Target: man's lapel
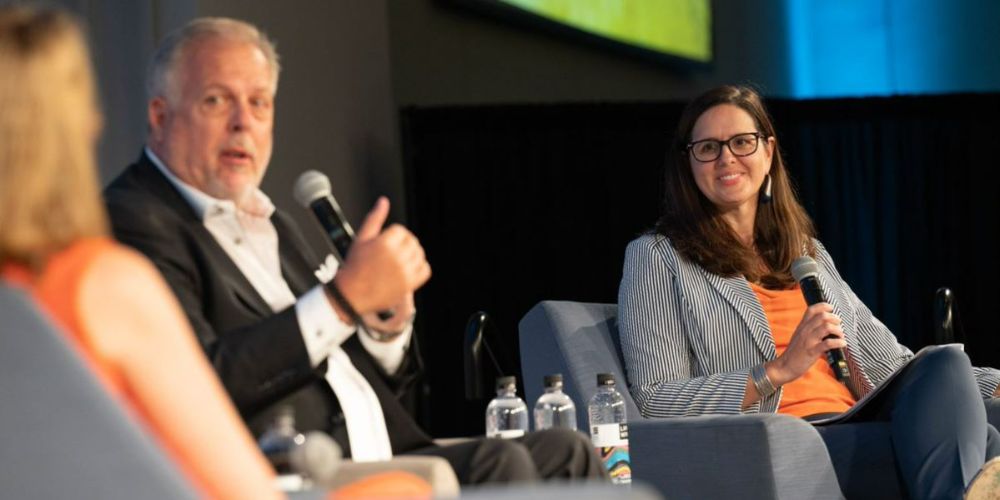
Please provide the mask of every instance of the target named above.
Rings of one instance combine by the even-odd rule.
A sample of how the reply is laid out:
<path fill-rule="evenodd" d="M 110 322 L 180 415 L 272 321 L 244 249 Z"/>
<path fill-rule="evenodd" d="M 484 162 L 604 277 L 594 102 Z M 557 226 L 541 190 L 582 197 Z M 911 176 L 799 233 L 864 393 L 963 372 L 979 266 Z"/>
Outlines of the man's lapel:
<path fill-rule="evenodd" d="M 271 218 L 278 235 L 279 245 L 279 255 L 282 274 L 294 295 L 300 296 L 320 282 L 315 273 L 319 264 L 313 253 L 307 246 L 302 236 L 287 215 L 277 211 Z"/>
<path fill-rule="evenodd" d="M 185 225 L 192 235 L 208 260 L 205 264 L 219 274 L 238 299 L 250 310 L 262 316 L 271 316 L 273 312 L 270 307 L 206 228 L 191 206 L 144 153 L 136 167 L 136 176 L 148 191 L 158 198 L 173 211 L 180 215 Z"/>

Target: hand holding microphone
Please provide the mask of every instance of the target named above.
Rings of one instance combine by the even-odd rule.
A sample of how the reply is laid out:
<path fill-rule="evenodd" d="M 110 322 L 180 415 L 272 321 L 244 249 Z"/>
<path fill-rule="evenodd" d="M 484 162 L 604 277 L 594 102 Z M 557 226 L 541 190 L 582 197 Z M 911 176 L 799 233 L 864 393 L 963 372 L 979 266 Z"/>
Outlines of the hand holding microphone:
<path fill-rule="evenodd" d="M 371 324 L 391 331 L 407 322 L 412 314 L 412 293 L 430 279 L 431 269 L 425 258 L 424 250 L 415 236 L 403 226 L 394 223 L 383 230 L 389 211 L 389 201 L 381 196 L 363 222 L 356 235 L 346 220 L 331 194 L 330 183 L 324 174 L 314 171 L 307 171 L 300 176 L 295 185 L 294 194 L 298 202 L 312 211 L 330 239 L 341 266 L 334 278 L 336 287 L 359 315 L 364 316 L 380 310 L 379 321 L 372 320 Z M 401 308 L 395 316 L 384 313 L 394 308 Z"/>
<path fill-rule="evenodd" d="M 805 256 L 797 259 L 793 262 L 791 270 L 793 276 L 799 283 L 808 306 L 802 320 L 796 329 L 784 354 L 775 361 L 786 380 L 772 381 L 780 385 L 799 378 L 814 364 L 817 358 L 825 354 L 828 362 L 836 378 L 846 384 L 850 377 L 850 373 L 843 349 L 847 346 L 841 326 L 841 319 L 833 313 L 833 308 L 826 301 L 825 294 L 818 280 L 818 266 L 812 258 Z"/>
<path fill-rule="evenodd" d="M 777 377 L 768 376 L 776 386 L 784 385 L 799 378 L 806 373 L 821 356 L 827 355 L 827 359 L 836 374 L 838 370 L 830 360 L 832 353 L 840 350 L 846 346 L 840 326 L 840 319 L 832 313 L 832 307 L 825 303 L 818 303 L 809 307 L 793 334 L 788 346 L 784 353 L 773 362 L 780 373 Z"/>
<path fill-rule="evenodd" d="M 797 259 L 793 262 L 791 270 L 793 277 L 798 281 L 808 306 L 807 310 L 792 336 L 788 347 L 780 357 L 772 362 L 778 373 L 778 377 L 770 377 L 775 385 L 783 385 L 800 377 L 810 369 L 818 357 L 825 355 L 835 377 L 846 385 L 850 377 L 850 373 L 843 350 L 847 345 L 841 325 L 841 319 L 833 313 L 833 308 L 826 301 L 824 290 L 818 280 L 818 266 L 812 258 L 805 256 Z"/>
<path fill-rule="evenodd" d="M 382 230 L 389 211 L 389 201 L 382 196 L 366 217 L 359 230 L 345 262 L 336 277 L 339 286 L 344 279 L 344 294 L 355 301 L 358 312 L 362 314 L 391 307 L 405 300 L 405 296 L 422 286 L 430 277 L 430 267 L 425 258 L 424 251 L 416 237 L 403 226 L 394 224 Z M 348 280 L 355 293 L 351 293 L 346 289 Z"/>

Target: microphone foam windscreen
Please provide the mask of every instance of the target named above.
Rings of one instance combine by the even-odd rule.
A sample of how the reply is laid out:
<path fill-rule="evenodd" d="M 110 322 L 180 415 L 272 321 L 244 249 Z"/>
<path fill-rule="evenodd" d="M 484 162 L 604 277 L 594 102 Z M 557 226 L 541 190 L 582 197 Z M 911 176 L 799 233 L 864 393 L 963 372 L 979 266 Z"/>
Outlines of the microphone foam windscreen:
<path fill-rule="evenodd" d="M 803 256 L 794 260 L 791 266 L 791 273 L 796 281 L 801 281 L 806 278 L 812 276 L 818 276 L 818 266 L 814 259 L 808 256 Z"/>
<path fill-rule="evenodd" d="M 328 177 L 324 174 L 315 170 L 309 170 L 302 173 L 295 183 L 293 190 L 294 197 L 298 203 L 304 207 L 308 208 L 312 202 L 320 198 L 331 195 L 331 185 Z"/>
<path fill-rule="evenodd" d="M 330 485 L 334 479 L 342 458 L 342 451 L 340 447 L 331 437 L 320 431 L 313 431 L 305 434 L 305 439 L 301 444 L 296 446 L 290 451 L 289 460 L 293 470 L 299 471 L 319 485 Z"/>

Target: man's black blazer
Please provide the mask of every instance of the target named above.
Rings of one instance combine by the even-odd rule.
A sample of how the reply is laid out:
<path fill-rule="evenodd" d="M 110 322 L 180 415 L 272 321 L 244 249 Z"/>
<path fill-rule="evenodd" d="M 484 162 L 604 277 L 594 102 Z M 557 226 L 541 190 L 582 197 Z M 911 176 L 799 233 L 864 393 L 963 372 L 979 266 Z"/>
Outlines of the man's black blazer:
<path fill-rule="evenodd" d="M 323 376 L 326 364 L 312 369 L 293 306 L 275 314 L 205 227 L 185 199 L 145 154 L 106 187 L 104 195 L 116 239 L 137 249 L 152 260 L 178 298 L 204 350 L 245 421 L 256 436 L 263 432 L 280 406 L 292 405 L 294 410 L 299 431 L 318 430 L 328 431 L 349 454 L 347 431 L 339 403 Z M 342 346 L 376 392 L 384 414 L 394 454 L 429 445 L 430 440 L 398 400 L 413 388 L 420 366 L 411 348 L 398 373 L 390 377 L 376 362 L 353 335 Z M 293 294 L 300 296 L 320 283 L 314 273 L 320 262 L 306 245 L 292 218 L 277 210 L 271 218 L 278 234 L 281 271 Z"/>

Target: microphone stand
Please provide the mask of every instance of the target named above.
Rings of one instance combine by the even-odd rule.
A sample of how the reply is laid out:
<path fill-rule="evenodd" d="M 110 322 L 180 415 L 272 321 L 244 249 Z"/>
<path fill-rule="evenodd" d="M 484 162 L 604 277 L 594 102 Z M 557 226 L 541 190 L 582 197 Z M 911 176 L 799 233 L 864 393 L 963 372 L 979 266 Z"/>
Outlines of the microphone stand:
<path fill-rule="evenodd" d="M 495 377 L 487 377 L 484 373 L 483 352 L 487 354 L 498 377 L 504 373 L 487 339 L 486 332 L 488 327 L 492 330 L 492 322 L 488 314 L 482 311 L 476 311 L 467 322 L 464 338 L 464 345 L 463 352 L 464 356 L 465 396 L 467 401 L 480 400 L 491 396 Z"/>

